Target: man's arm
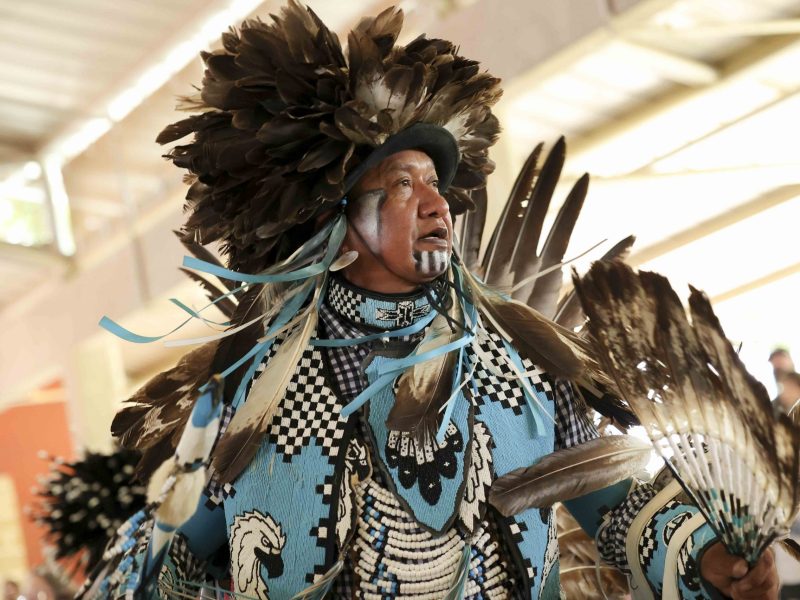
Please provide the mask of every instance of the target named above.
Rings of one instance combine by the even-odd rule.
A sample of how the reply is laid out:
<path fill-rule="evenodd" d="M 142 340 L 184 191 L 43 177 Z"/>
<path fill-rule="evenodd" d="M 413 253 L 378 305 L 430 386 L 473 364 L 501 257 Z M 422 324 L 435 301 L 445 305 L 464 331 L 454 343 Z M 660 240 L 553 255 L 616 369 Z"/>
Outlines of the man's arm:
<path fill-rule="evenodd" d="M 223 507 L 206 502 L 207 498 L 204 493 L 194 514 L 175 534 L 159 574 L 157 584 L 149 594 L 138 596 L 147 600 L 159 600 L 158 588 L 171 589 L 185 581 L 201 583 L 207 580 L 209 560 L 227 540 Z M 78 597 L 88 600 L 128 597 L 138 585 L 154 522 L 149 510 L 145 509 L 136 514 L 121 528 L 104 558 L 104 565 L 87 582 Z"/>

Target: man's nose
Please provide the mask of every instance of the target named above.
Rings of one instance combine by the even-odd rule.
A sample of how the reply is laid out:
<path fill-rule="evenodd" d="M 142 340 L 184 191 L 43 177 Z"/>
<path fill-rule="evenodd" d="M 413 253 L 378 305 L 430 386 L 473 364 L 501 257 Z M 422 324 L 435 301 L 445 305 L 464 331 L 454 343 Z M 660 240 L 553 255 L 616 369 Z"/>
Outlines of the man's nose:
<path fill-rule="evenodd" d="M 441 195 L 436 187 L 432 186 L 425 186 L 421 194 L 419 206 L 419 212 L 421 217 L 444 217 L 449 211 L 449 206 L 445 198 Z"/>

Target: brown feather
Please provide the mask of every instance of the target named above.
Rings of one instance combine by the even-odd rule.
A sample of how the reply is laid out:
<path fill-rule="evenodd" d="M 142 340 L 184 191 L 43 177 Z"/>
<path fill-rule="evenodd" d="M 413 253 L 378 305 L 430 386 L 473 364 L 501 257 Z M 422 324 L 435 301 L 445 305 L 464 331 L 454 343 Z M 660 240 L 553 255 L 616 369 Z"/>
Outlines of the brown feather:
<path fill-rule="evenodd" d="M 439 410 L 452 394 L 454 373 L 459 354 L 458 351 L 452 351 L 415 365 L 400 376 L 397 383 L 396 400 L 387 418 L 386 425 L 391 430 L 414 433 L 422 442 L 434 438 L 438 427 Z M 460 338 L 464 334 L 461 329 L 453 330 L 444 315 L 439 314 L 434 318 L 417 350 L 420 354 L 434 350 Z M 462 322 L 460 306 L 454 296 L 449 316 L 456 322 Z"/>
<path fill-rule="evenodd" d="M 560 208 L 555 221 L 548 234 L 541 253 L 541 265 L 535 272 L 548 270 L 562 262 L 566 251 L 576 222 L 587 194 L 589 181 L 588 175 L 584 175 L 574 185 L 564 203 Z M 528 291 L 527 304 L 549 318 L 553 318 L 557 309 L 559 294 L 562 287 L 563 273 L 561 267 L 540 276 L 528 285 L 520 288 L 521 297 L 525 297 L 525 292 Z M 529 276 L 525 267 L 515 271 L 515 280 L 523 280 Z"/>
<path fill-rule="evenodd" d="M 204 277 L 195 272 L 185 268 L 181 267 L 180 271 L 197 283 L 206 291 L 206 296 L 225 316 L 229 318 L 235 313 L 236 308 L 236 304 L 228 297 L 223 298 L 225 293 Z"/>
<path fill-rule="evenodd" d="M 490 491 L 489 500 L 504 516 L 514 515 L 532 507 L 547 507 L 558 501 L 563 501 L 578 497 L 619 482 L 641 471 L 649 460 L 652 449 L 650 444 L 631 436 L 622 435 L 599 437 L 579 445 L 556 451 L 544 457 L 531 467 L 517 469 L 495 480 Z"/>
<path fill-rule="evenodd" d="M 487 285 L 499 285 L 505 283 L 511 268 L 511 259 L 526 213 L 534 209 L 530 201 L 530 196 L 537 172 L 538 159 L 544 146 L 541 142 L 534 148 L 517 176 L 510 195 L 504 207 L 503 211 L 490 239 L 484 256 L 482 269 Z M 527 202 L 527 206 L 522 205 Z"/>
<path fill-rule="evenodd" d="M 475 206 L 474 210 L 465 212 L 456 219 L 455 225 L 458 229 L 460 246 L 459 254 L 466 268 L 473 272 L 480 267 L 480 247 L 487 214 L 488 200 L 485 187 L 473 191 L 470 195 Z"/>
<path fill-rule="evenodd" d="M 217 480 L 221 483 L 233 482 L 247 466 L 260 447 L 272 424 L 272 420 L 284 396 L 287 387 L 307 346 L 317 322 L 317 310 L 308 310 L 303 323 L 297 326 L 280 345 L 259 377 L 254 381 L 246 400 L 238 409 L 225 432 L 220 439 L 214 454 L 214 467 L 218 474 Z"/>
<path fill-rule="evenodd" d="M 795 540 L 791 538 L 786 538 L 780 541 L 783 550 L 787 552 L 794 560 L 800 563 L 800 544 Z"/>
<path fill-rule="evenodd" d="M 176 366 L 153 377 L 128 400 L 114 418 L 111 427 L 112 435 L 118 438 L 123 447 L 142 451 L 169 437 L 177 430 L 182 430 L 197 397 L 199 388 L 208 381 L 211 375 L 211 362 L 217 348 L 218 342 L 214 341 L 201 346 L 183 356 Z"/>
<path fill-rule="evenodd" d="M 622 573 L 613 567 L 602 565 L 577 565 L 559 569 L 560 581 L 564 596 L 568 600 L 622 600 L 629 597 L 629 593 L 626 578 Z"/>
<path fill-rule="evenodd" d="M 586 357 L 576 335 L 562 328 L 520 302 L 506 299 L 477 282 L 469 273 L 465 271 L 465 279 L 482 313 L 499 335 L 508 341 L 525 357 L 555 376 L 571 380 L 580 379 L 584 374 Z"/>
<path fill-rule="evenodd" d="M 580 305 L 578 297 L 573 289 L 559 301 L 559 305 L 553 320 L 564 327 L 573 330 L 584 322 L 585 316 Z M 635 236 L 631 235 L 618 242 L 601 257 L 600 261 L 621 260 L 625 260 L 628 256 L 632 247 L 636 240 Z"/>
<path fill-rule="evenodd" d="M 508 268 L 513 274 L 514 282 L 519 281 L 538 272 L 541 264 L 541 257 L 538 251 L 539 242 L 545 219 L 551 203 L 553 194 L 565 162 L 566 146 L 565 140 L 562 135 L 548 154 L 528 199 L 528 203 L 519 235 L 514 239 L 512 254 L 509 258 Z M 528 294 L 517 292 L 516 298 L 526 298 Z M 524 272 L 525 276 L 520 275 Z"/>

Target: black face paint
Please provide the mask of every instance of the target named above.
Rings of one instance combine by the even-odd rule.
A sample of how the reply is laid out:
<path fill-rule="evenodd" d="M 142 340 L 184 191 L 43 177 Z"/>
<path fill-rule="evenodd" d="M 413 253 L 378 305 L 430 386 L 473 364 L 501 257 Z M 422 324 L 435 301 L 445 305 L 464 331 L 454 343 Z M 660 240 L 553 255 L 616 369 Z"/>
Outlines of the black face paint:
<path fill-rule="evenodd" d="M 446 271 L 450 256 L 450 252 L 445 250 L 438 250 L 434 251 L 414 251 L 413 255 L 416 271 L 421 275 L 428 277 L 434 277 L 440 275 Z"/>

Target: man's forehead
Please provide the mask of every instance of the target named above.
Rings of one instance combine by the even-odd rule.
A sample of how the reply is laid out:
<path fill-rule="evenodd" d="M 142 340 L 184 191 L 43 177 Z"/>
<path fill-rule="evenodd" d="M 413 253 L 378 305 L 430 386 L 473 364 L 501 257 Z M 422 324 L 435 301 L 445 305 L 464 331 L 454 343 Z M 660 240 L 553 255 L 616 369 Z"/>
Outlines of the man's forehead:
<path fill-rule="evenodd" d="M 387 157 L 378 166 L 379 172 L 384 173 L 399 170 L 414 170 L 416 169 L 431 170 L 435 169 L 434 161 L 424 152 L 419 150 L 403 150 Z"/>

